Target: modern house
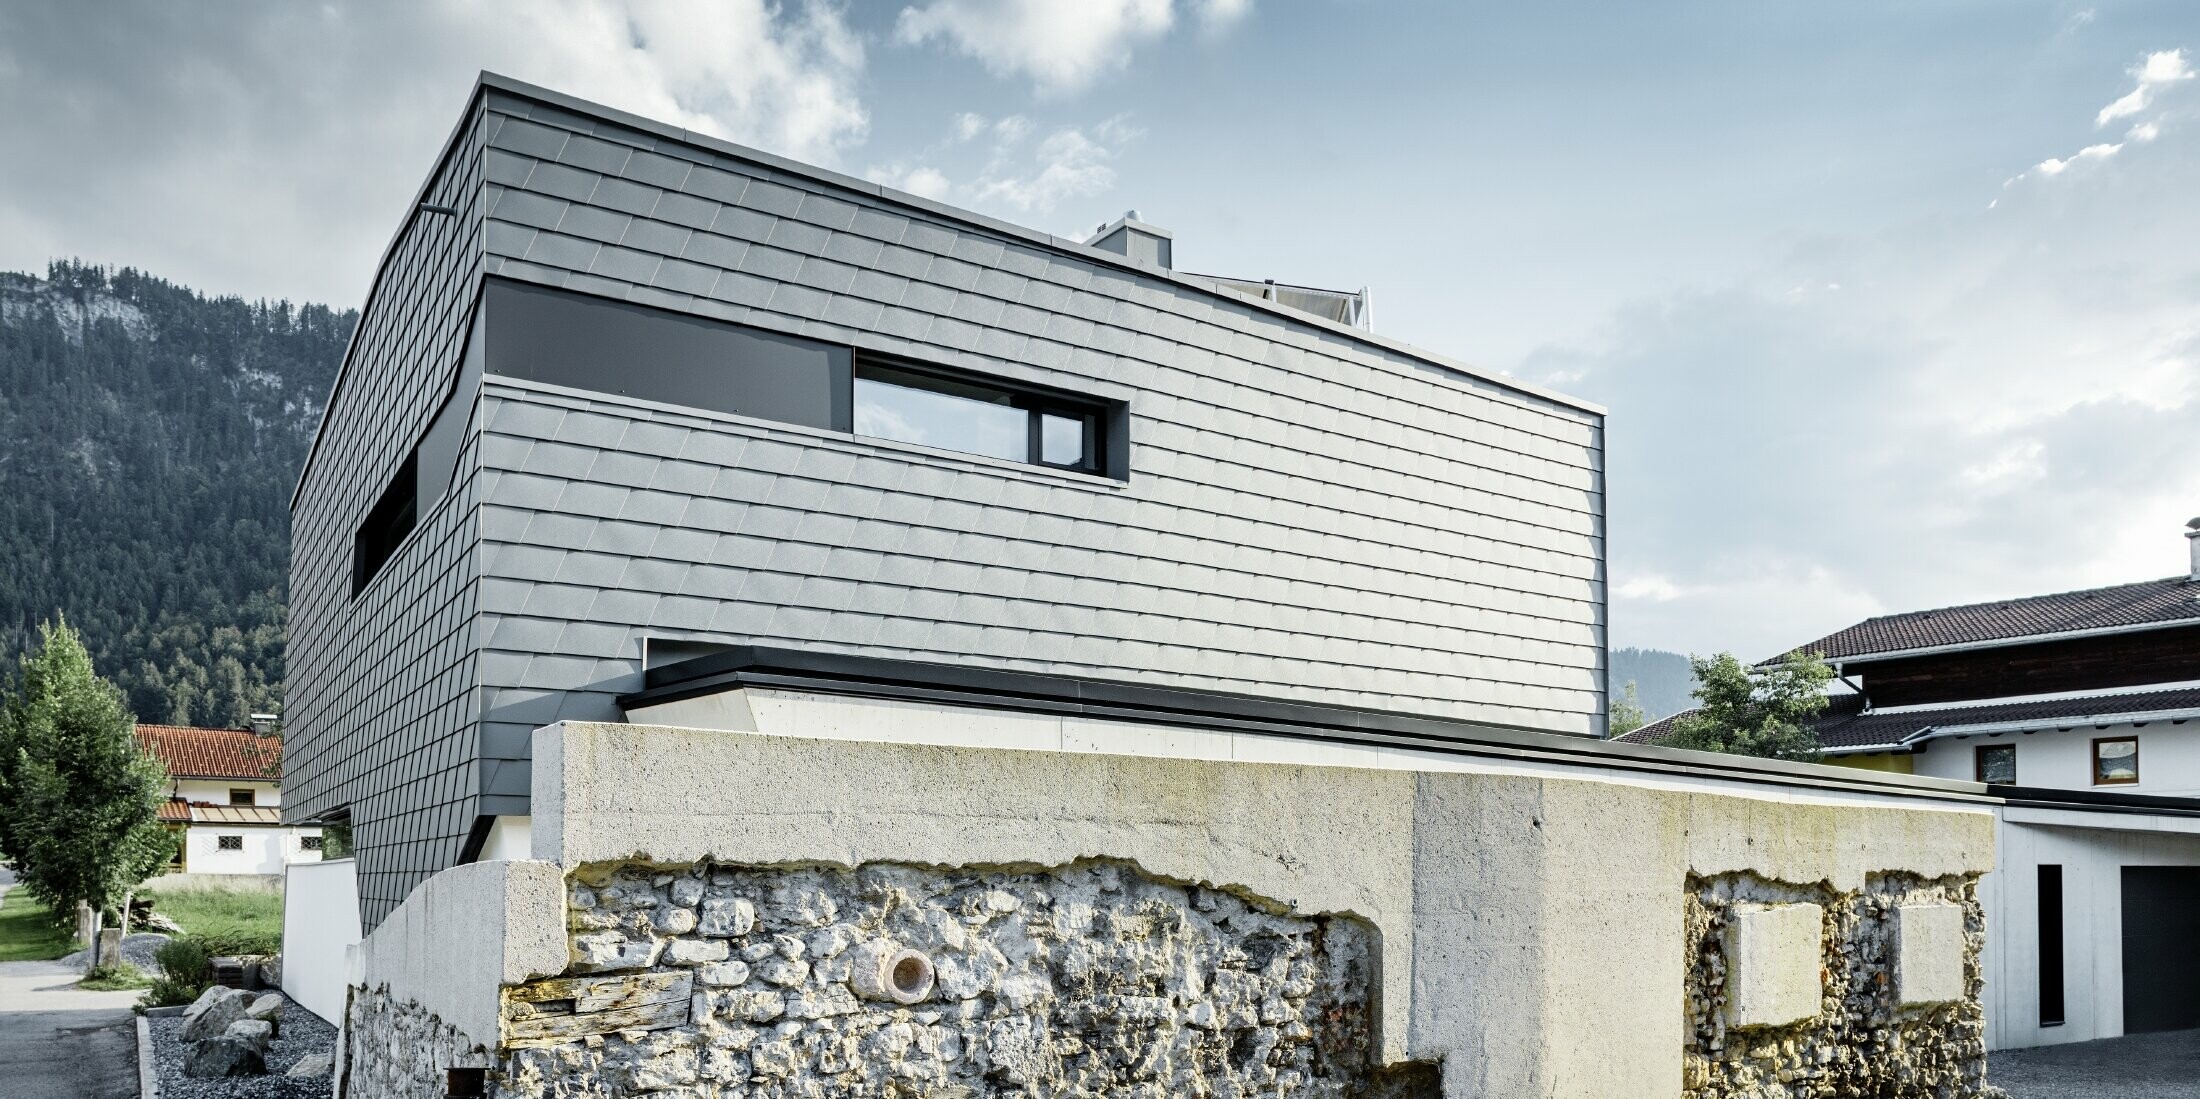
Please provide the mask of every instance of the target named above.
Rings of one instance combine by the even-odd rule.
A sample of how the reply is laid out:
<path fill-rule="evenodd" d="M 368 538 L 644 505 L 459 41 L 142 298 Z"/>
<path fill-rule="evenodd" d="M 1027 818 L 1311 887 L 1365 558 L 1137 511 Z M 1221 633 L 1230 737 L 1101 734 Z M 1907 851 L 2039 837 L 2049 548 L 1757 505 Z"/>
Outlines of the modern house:
<path fill-rule="evenodd" d="M 559 719 L 617 720 L 649 668 L 730 644 L 1232 692 L 1597 737 L 1604 715 L 1601 416 L 1595 407 L 1413 349 L 1353 325 L 1172 270 L 1152 228 L 1130 219 L 1090 243 L 1063 240 L 488 77 L 381 266 L 294 498 L 287 819 L 350 821 L 369 927 L 431 872 L 498 850 L 529 815 L 529 734 Z"/>
<path fill-rule="evenodd" d="M 1130 215 L 1083 241 L 1059 238 L 486 74 L 382 260 L 294 497 L 284 817 L 345 827 L 354 856 L 292 873 L 283 979 L 300 1003 L 343 1020 L 341 1094 L 1417 1095 L 1739 1095 L 1772 1074 L 1866 1095 L 1904 1084 L 1974 1095 L 1981 1082 L 1977 880 L 1992 863 L 1993 797 L 1977 783 L 1765 761 L 1729 769 L 1688 753 L 1607 743 L 1601 409 L 1376 335 L 1359 294 L 1183 273 L 1174 236 Z"/>
<path fill-rule="evenodd" d="M 218 729 L 139 724 L 135 729 L 141 746 L 162 763 L 171 780 L 170 796 L 158 811 L 161 822 L 182 838 L 169 874 L 279 877 L 289 863 L 321 859 L 322 830 L 314 826 L 286 826 L 281 819 L 282 744 L 278 737 L 263 737 L 248 729 Z"/>
<path fill-rule="evenodd" d="M 1998 871 L 1990 876 L 1989 1041 L 1998 1048 L 2081 1041 L 2134 1032 L 2200 1027 L 2200 858 L 2200 519 L 2186 533 L 2192 568 L 2180 575 L 2137 583 L 1876 617 L 1798 647 L 1826 658 L 1846 688 L 1813 723 L 1829 763 L 1881 771 L 1982 782 L 2003 794 Z M 1681 714 L 1623 738 L 1655 744 Z"/>

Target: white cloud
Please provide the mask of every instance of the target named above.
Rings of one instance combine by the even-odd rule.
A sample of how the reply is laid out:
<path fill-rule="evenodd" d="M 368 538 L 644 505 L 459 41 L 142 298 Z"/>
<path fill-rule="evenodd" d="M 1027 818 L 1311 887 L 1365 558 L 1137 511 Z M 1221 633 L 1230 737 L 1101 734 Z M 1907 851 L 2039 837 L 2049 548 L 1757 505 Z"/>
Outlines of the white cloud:
<path fill-rule="evenodd" d="M 894 39 L 905 46 L 938 42 L 976 60 L 997 76 L 1029 79 L 1041 93 L 1064 93 L 1084 88 L 1103 75 L 1126 66 L 1139 47 L 1167 35 L 1178 22 L 1175 0 L 930 0 L 922 5 L 905 7 L 896 20 Z M 1225 30 L 1249 13 L 1251 0 L 1191 0 L 1197 21 L 1211 33 Z"/>
<path fill-rule="evenodd" d="M 2011 489 L 2046 476 L 2047 469 L 2043 459 L 2045 445 L 2034 439 L 2016 441 L 1984 461 L 1967 466 L 1959 474 L 1961 481 L 1974 489 L 2000 491 Z"/>
<path fill-rule="evenodd" d="M 1026 116 L 1011 115 L 989 122 L 980 115 L 965 112 L 954 117 L 948 136 L 914 157 L 867 169 L 865 178 L 930 198 L 955 202 L 1008 217 L 1050 213 L 1065 202 L 1102 193 L 1114 185 L 1116 175 L 1111 162 L 1142 133 L 1120 114 L 1091 127 L 1065 127 L 1053 131 L 1027 151 L 1023 143 L 1035 126 Z M 982 164 L 970 167 L 962 183 L 937 166 L 942 157 L 967 156 L 968 137 L 990 131 L 993 135 Z"/>
<path fill-rule="evenodd" d="M 1638 600 L 1661 603 L 1676 600 L 1684 594 L 1683 589 L 1666 577 L 1658 575 L 1645 575 L 1632 578 L 1615 586 L 1613 594 L 1621 600 Z"/>
<path fill-rule="evenodd" d="M 2059 159 L 2051 158 L 2036 165 L 2034 170 L 2045 176 L 2059 175 L 2075 164 L 2085 161 L 2105 160 L 2112 157 L 2122 149 L 2122 143 L 2115 144 L 2096 144 L 2082 149 L 2070 157 Z"/>
<path fill-rule="evenodd" d="M 2151 142 L 2159 136 L 2160 130 L 2158 123 L 2152 122 L 2145 122 L 2133 126 L 2126 134 L 2127 141 L 2142 143 Z"/>
<path fill-rule="evenodd" d="M 634 4 L 605 0 L 518 0 L 343 6 L 247 0 L 211 6 L 120 0 L 67 19 L 42 5 L 0 5 L 0 143 L 15 166 L 68 164 L 70 172 L 0 169 L 0 267 L 39 269 L 55 255 L 137 266 L 207 291 L 356 304 L 400 214 L 458 117 L 476 73 L 485 68 L 643 115 L 832 167 L 865 138 L 870 120 L 860 92 L 865 50 L 836 5 L 762 0 Z"/>
<path fill-rule="evenodd" d="M 2135 115 L 2145 110 L 2162 90 L 2172 85 L 2193 79 L 2195 74 L 2186 58 L 2184 49 L 2154 52 L 2130 70 L 2137 84 L 2133 90 L 2100 110 L 2096 117 L 2096 126 L 2104 126 L 2115 120 Z"/>

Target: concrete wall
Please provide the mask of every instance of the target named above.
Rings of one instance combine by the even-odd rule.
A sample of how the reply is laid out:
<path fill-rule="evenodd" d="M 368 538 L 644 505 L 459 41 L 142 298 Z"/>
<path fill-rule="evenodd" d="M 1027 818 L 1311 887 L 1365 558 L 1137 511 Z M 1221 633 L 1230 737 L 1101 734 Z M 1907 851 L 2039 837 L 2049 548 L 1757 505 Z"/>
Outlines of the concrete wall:
<path fill-rule="evenodd" d="M 1989 736 L 1948 737 L 1931 740 L 1929 749 L 1912 757 L 1915 774 L 1973 780 L 1975 748 L 1982 745 L 2014 745 L 2017 749 L 2017 785 L 2040 787 L 2085 789 L 2092 788 L 2092 741 L 2100 738 L 2137 737 L 2139 748 L 2139 783 L 2108 786 L 2103 788 L 2124 793 L 2169 796 L 2200 796 L 2200 723 L 2160 721 L 2136 725 L 2125 724 Z"/>
<path fill-rule="evenodd" d="M 2126 866 L 2175 865 L 2200 866 L 2200 820 L 2012 808 L 2000 814 L 1997 869 L 1986 878 L 1981 891 L 1992 933 L 1986 948 L 1988 1040 L 1990 1048 L 2017 1048 L 2088 1041 L 2123 1035 L 2122 868 Z M 2040 1026 L 2038 867 L 2043 864 L 2061 865 L 2063 874 L 2065 1021 L 2061 1026 Z"/>
<path fill-rule="evenodd" d="M 467 863 L 432 875 L 352 950 L 351 986 L 387 996 L 393 1003 L 412 1004 L 476 1045 L 495 1048 L 499 1032 L 500 988 L 564 971 L 568 961 L 562 875 L 559 867 L 538 861 Z"/>
<path fill-rule="evenodd" d="M 1685 899 L 1689 877 L 1739 873 L 1855 894 L 1873 873 L 1898 870 L 1925 879 L 1974 877 L 1992 864 L 1992 815 L 1976 806 L 1801 804 L 1784 796 L 1648 788 L 1582 770 L 1579 776 L 1415 772 L 813 739 L 565 722 L 536 735 L 535 855 L 568 868 L 641 858 L 673 864 L 710 860 L 745 865 L 895 861 L 944 866 L 1049 865 L 1096 857 L 1123 859 L 1158 877 L 1246 890 L 1304 914 L 1351 913 L 1373 924 L 1381 938 L 1379 1047 L 1387 1059 L 1442 1060 L 1447 1094 L 1586 1096 L 1677 1094 L 1682 1075 Z"/>
<path fill-rule="evenodd" d="M 284 892 L 282 989 L 294 1002 L 331 1023 L 343 1017 L 349 973 L 348 953 L 361 940 L 355 863 L 348 858 L 318 863 L 300 863 L 288 868 Z"/>

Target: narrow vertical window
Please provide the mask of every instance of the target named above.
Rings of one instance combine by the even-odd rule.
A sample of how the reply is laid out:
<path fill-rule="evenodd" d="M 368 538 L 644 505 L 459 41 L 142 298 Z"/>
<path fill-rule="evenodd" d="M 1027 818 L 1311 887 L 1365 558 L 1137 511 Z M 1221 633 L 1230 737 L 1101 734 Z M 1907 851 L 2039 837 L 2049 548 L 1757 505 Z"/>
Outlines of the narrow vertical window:
<path fill-rule="evenodd" d="M 2038 865 L 2038 962 L 2039 1026 L 2061 1026 L 2065 1020 L 2063 925 L 2064 915 L 2062 865 L 2057 864 Z"/>

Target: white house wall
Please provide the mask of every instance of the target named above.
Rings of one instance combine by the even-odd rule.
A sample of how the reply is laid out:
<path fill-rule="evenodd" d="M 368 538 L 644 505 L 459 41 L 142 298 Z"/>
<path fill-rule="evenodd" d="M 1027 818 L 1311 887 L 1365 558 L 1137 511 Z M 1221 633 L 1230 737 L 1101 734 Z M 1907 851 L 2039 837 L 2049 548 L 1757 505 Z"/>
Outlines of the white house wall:
<path fill-rule="evenodd" d="M 2134 831 L 2024 823 L 2025 809 L 2004 809 L 1998 829 L 1996 869 L 1982 880 L 1981 897 L 1990 930 L 1984 954 L 1988 1048 L 2018 1048 L 2086 1041 L 2123 1035 L 2122 868 L 2126 866 L 2200 865 L 2200 835 L 2165 831 Z M 2059 1027 L 2039 1025 L 2039 955 L 2038 867 L 2044 863 L 2063 867 L 2065 1021 Z M 2083 817 L 2117 826 L 2140 827 L 2152 818 L 2130 817 L 2122 819 L 2091 812 Z"/>
<path fill-rule="evenodd" d="M 231 804 L 230 793 L 233 789 L 249 788 L 254 791 L 253 805 L 257 807 L 275 807 L 281 804 L 280 785 L 272 781 L 189 779 L 178 779 L 170 783 L 174 794 L 190 802 L 226 806 Z"/>
<path fill-rule="evenodd" d="M 2123 793 L 2168 796 L 2200 796 L 2200 720 L 2179 724 L 2158 720 L 2141 725 L 2124 724 L 2030 733 L 2005 733 L 1992 736 L 1945 737 L 1932 740 L 1928 749 L 1914 756 L 1914 774 L 1971 781 L 1975 778 L 1975 747 L 1983 745 L 2015 745 L 2017 749 L 2016 785 L 2068 789 L 2092 788 L 2091 741 L 2101 738 L 2136 736 L 2139 746 L 2139 782 L 2100 787 Z"/>
<path fill-rule="evenodd" d="M 185 869 L 189 874 L 238 875 L 281 875 L 289 863 L 320 861 L 320 852 L 304 850 L 302 840 L 322 834 L 320 828 L 287 828 L 208 824 L 193 824 L 185 833 L 186 850 Z M 241 837 L 242 845 L 240 850 L 221 850 L 220 838 L 224 836 Z"/>

